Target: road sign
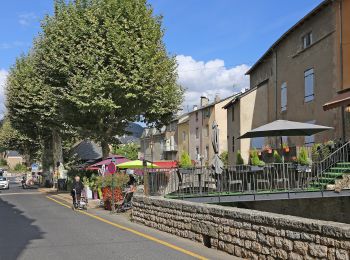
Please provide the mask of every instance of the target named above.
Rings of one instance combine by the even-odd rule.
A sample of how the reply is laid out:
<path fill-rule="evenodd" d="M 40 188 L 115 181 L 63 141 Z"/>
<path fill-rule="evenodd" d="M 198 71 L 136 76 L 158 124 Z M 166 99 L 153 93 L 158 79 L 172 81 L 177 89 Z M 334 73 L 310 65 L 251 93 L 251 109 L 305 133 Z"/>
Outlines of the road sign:
<path fill-rule="evenodd" d="M 116 171 L 116 166 L 112 161 L 109 165 L 108 163 L 107 169 L 109 173 L 114 174 Z"/>
<path fill-rule="evenodd" d="M 31 166 L 31 172 L 38 172 L 39 168 L 39 165 L 35 163 L 34 162 Z"/>

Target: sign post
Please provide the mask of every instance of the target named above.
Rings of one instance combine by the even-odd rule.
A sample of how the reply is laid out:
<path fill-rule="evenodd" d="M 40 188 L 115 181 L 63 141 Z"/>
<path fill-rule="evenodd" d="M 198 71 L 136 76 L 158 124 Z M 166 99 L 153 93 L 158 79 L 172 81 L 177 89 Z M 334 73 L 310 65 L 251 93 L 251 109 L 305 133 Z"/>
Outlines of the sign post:
<path fill-rule="evenodd" d="M 108 164 L 107 168 L 108 172 L 112 175 L 112 185 L 111 183 L 112 198 L 111 213 L 114 213 L 115 211 L 115 206 L 114 189 L 114 175 L 116 171 L 115 159 L 113 158 L 111 163 L 109 164 Z"/>

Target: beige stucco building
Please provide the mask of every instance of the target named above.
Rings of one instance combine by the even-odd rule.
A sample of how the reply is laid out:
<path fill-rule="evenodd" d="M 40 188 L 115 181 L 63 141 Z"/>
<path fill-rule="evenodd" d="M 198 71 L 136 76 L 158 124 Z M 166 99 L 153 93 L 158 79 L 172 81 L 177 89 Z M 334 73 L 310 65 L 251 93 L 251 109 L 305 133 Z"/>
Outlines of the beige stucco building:
<path fill-rule="evenodd" d="M 255 140 L 245 139 L 232 141 L 237 137 L 254 128 L 278 119 L 313 123 L 321 125 L 331 126 L 335 129 L 309 137 L 284 137 L 283 141 L 291 145 L 300 146 L 337 139 L 344 135 L 349 137 L 349 113 L 345 112 L 342 119 L 342 108 L 324 111 L 323 105 L 345 88 L 350 87 L 347 77 L 350 73 L 349 68 L 348 46 L 344 49 L 345 43 L 340 44 L 340 30 L 349 31 L 350 23 L 344 24 L 345 18 L 343 18 L 342 29 L 339 22 L 340 12 L 340 5 L 349 9 L 349 0 L 335 1 L 325 0 L 279 38 L 251 68 L 247 73 L 250 77 L 250 90 L 236 98 L 226 106 L 228 119 L 228 132 L 230 141 L 228 145 L 230 164 L 234 164 L 237 150 L 241 150 L 244 158 L 247 162 L 249 151 L 253 146 L 259 148 L 265 144 L 280 146 L 280 138 L 274 138 L 261 139 L 254 145 Z M 341 46 L 344 54 L 340 55 Z M 231 119 L 234 112 L 234 120 Z M 343 42 L 345 36 L 343 31 Z M 340 78 L 343 73 L 343 80 Z"/>
<path fill-rule="evenodd" d="M 227 150 L 227 111 L 223 108 L 232 98 L 232 96 L 222 99 L 218 96 L 216 96 L 214 101 L 210 103 L 206 97 L 201 97 L 199 107 L 195 106 L 192 112 L 188 113 L 188 131 L 189 129 L 188 141 L 189 147 L 188 151 L 191 158 L 193 160 L 199 165 L 208 165 L 213 157 L 214 153 L 211 141 L 212 133 L 212 126 L 214 121 L 218 124 L 219 132 L 219 154 Z"/>
<path fill-rule="evenodd" d="M 336 96 L 338 92 L 350 86 L 348 76 L 341 77 L 341 70 L 343 75 L 349 75 L 349 41 L 344 44 L 345 36 L 349 34 L 350 23 L 346 23 L 350 12 L 347 12 L 347 18 L 340 18 L 340 14 L 345 12 L 342 8 L 349 8 L 349 0 L 341 0 L 337 1 L 325 0 L 279 38 L 251 68 L 247 73 L 250 77 L 250 90 L 241 95 L 227 106 L 228 112 L 228 131 L 230 140 L 245 133 L 253 128 L 278 119 L 312 123 L 334 127 L 334 130 L 325 132 L 309 137 L 292 137 L 284 138 L 284 142 L 288 142 L 291 145 L 301 146 L 340 138 L 349 131 L 349 125 L 345 125 L 350 114 L 345 111 L 343 119 L 341 109 L 335 109 L 324 111 L 323 105 Z M 235 162 L 235 152 L 240 149 L 247 160 L 247 152 L 252 146 L 252 140 L 236 140 L 233 148 L 233 141 L 229 143 L 229 158 L 231 164 Z M 260 141 L 259 147 L 264 142 L 274 146 L 280 145 L 279 138 L 271 138 Z M 234 121 L 230 120 L 233 111 L 236 116 Z M 341 45 L 340 34 L 343 38 Z"/>

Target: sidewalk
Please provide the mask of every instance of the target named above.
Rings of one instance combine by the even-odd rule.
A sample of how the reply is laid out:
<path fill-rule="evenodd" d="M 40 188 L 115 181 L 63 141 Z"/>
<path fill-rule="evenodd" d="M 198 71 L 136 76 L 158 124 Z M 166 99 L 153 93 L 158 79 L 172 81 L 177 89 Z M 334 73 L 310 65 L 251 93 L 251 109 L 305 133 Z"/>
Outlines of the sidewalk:
<path fill-rule="evenodd" d="M 117 213 L 111 214 L 110 212 L 100 208 L 93 208 L 89 207 L 87 212 L 83 211 L 81 213 L 99 220 L 102 222 L 101 225 L 108 222 L 115 223 L 116 235 L 118 235 L 118 227 L 125 230 L 129 230 L 133 233 L 138 233 L 145 237 L 149 237 L 150 240 L 155 240 L 162 241 L 165 243 L 169 243 L 175 246 L 202 256 L 208 259 L 241 259 L 217 250 L 208 248 L 201 244 L 190 240 L 179 237 L 157 230 L 132 222 L 130 218 L 130 211 L 125 213 Z M 71 198 L 69 193 L 51 193 L 50 190 L 47 193 L 48 196 L 70 206 L 72 202 Z M 91 201 L 90 199 L 89 205 Z"/>

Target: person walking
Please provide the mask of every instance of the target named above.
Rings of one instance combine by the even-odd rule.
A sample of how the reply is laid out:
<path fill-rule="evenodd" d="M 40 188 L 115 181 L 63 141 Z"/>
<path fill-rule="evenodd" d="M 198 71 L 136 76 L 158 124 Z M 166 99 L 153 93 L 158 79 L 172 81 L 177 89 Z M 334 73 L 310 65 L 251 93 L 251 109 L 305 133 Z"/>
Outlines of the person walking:
<path fill-rule="evenodd" d="M 77 208 L 79 207 L 79 203 L 81 196 L 82 190 L 83 192 L 84 187 L 83 183 L 81 181 L 79 176 L 75 176 L 72 187 L 71 194 L 73 202 L 74 207 Z"/>

